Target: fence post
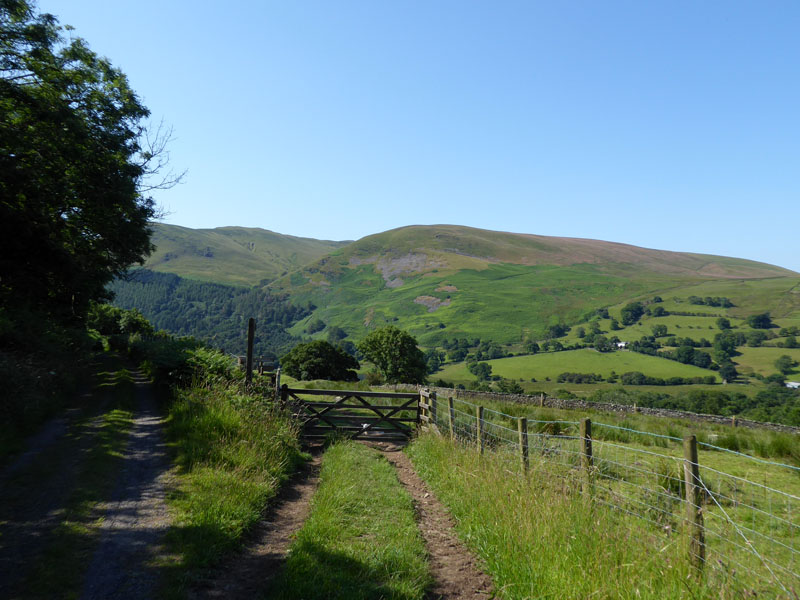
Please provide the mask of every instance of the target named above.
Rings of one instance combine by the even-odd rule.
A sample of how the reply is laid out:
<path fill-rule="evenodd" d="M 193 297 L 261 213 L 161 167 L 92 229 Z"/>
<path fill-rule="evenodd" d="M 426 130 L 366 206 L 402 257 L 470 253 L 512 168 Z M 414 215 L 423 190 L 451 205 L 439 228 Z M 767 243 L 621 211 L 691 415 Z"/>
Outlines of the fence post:
<path fill-rule="evenodd" d="M 454 401 L 453 397 L 448 397 L 448 409 L 449 425 L 450 435 L 451 439 L 455 439 L 455 416 Z"/>
<path fill-rule="evenodd" d="M 248 322 L 247 352 L 246 363 L 246 383 L 249 384 L 252 382 L 253 356 L 253 352 L 255 328 L 255 318 L 250 318 Z"/>
<path fill-rule="evenodd" d="M 477 406 L 476 409 L 477 426 L 476 431 L 476 435 L 477 447 L 480 454 L 483 454 L 484 449 L 483 438 L 483 416 L 484 408 L 481 406 Z"/>
<path fill-rule="evenodd" d="M 592 478 L 593 460 L 592 445 L 591 420 L 588 418 L 583 418 L 580 422 L 581 454 L 581 468 L 584 474 L 583 485 L 584 494 L 590 495 L 592 491 Z"/>
<path fill-rule="evenodd" d="M 689 539 L 688 546 L 690 563 L 697 569 L 702 569 L 705 561 L 704 525 L 702 504 L 703 494 L 699 472 L 697 441 L 696 436 L 692 435 L 684 438 L 683 442 L 684 456 L 684 473 L 686 510 L 689 532 Z"/>
<path fill-rule="evenodd" d="M 527 419 L 521 416 L 518 420 L 519 446 L 521 465 L 523 473 L 527 473 L 529 465 L 528 431 L 527 430 Z"/>
<path fill-rule="evenodd" d="M 275 373 L 275 401 L 276 403 L 280 400 L 281 396 L 281 370 L 279 366 Z"/>
<path fill-rule="evenodd" d="M 289 393 L 288 392 L 288 386 L 287 384 L 283 384 L 280 388 L 280 400 L 281 406 L 285 406 L 288 400 Z"/>
<path fill-rule="evenodd" d="M 539 406 L 542 407 L 544 406 L 544 397 L 545 397 L 544 393 L 541 393 L 539 399 Z"/>
<path fill-rule="evenodd" d="M 737 416 L 735 415 L 733 415 L 731 419 L 731 423 L 734 428 L 738 426 L 737 420 Z"/>
<path fill-rule="evenodd" d="M 430 414 L 433 426 L 438 429 L 436 424 L 437 422 L 437 395 L 436 391 L 431 391 L 430 400 L 431 403 Z"/>

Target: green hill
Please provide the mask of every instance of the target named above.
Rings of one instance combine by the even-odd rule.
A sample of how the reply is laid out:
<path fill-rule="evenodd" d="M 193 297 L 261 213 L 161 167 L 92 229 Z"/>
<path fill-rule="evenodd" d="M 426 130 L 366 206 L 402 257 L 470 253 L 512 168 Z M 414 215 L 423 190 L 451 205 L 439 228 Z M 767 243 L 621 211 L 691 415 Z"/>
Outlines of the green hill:
<path fill-rule="evenodd" d="M 157 248 L 144 265 L 150 270 L 176 274 L 186 278 L 226 284 L 255 285 L 264 280 L 271 280 L 305 265 L 348 243 L 290 236 L 258 228 L 226 227 L 211 229 L 193 229 L 172 225 L 155 223 L 152 241 Z"/>
<path fill-rule="evenodd" d="M 496 232 L 450 225 L 404 227 L 360 239 L 270 284 L 271 290 L 289 294 L 293 301 L 316 306 L 315 313 L 294 326 L 292 333 L 303 334 L 311 321 L 338 326 L 357 339 L 373 327 L 393 322 L 411 331 L 425 345 L 435 345 L 453 337 L 474 336 L 512 345 L 539 338 L 548 324 L 582 322 L 595 308 L 620 306 L 634 299 L 654 296 L 685 298 L 702 288 L 733 299 L 739 316 L 762 310 L 776 310 L 789 319 L 800 315 L 800 274 L 779 267 L 743 259 L 648 249 L 604 241 Z"/>

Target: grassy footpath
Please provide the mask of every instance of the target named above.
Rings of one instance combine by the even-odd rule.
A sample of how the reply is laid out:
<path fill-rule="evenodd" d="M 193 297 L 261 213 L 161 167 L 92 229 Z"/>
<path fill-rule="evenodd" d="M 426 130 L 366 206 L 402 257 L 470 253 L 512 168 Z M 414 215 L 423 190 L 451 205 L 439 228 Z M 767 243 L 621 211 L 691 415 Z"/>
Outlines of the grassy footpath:
<path fill-rule="evenodd" d="M 387 599 L 404 600 L 421 599 L 430 581 L 424 544 L 416 526 L 411 498 L 398 481 L 393 467 L 376 451 L 354 442 L 342 442 L 332 446 L 323 457 L 320 486 L 313 499 L 312 513 L 292 545 L 284 573 L 274 586 L 276 599 Z"/>
<path fill-rule="evenodd" d="M 177 396 L 170 407 L 167 428 L 168 438 L 175 451 L 175 460 L 179 468 L 178 489 L 168 500 L 175 513 L 175 523 L 167 535 L 167 551 L 171 557 L 166 565 L 164 597 L 181 597 L 188 583 L 198 570 L 211 564 L 240 543 L 242 534 L 259 519 L 265 506 L 276 494 L 280 485 L 294 469 L 296 462 L 301 458 L 296 432 L 286 416 L 270 407 L 258 398 L 241 393 L 236 384 L 218 384 L 207 387 L 194 387 L 176 392 Z"/>
<path fill-rule="evenodd" d="M 471 449 L 437 436 L 426 435 L 417 439 L 408 450 L 416 469 L 455 517 L 459 535 L 484 560 L 502 599 L 552 598 L 739 598 L 740 591 L 723 582 L 703 583 L 688 570 L 680 535 L 665 539 L 624 514 L 587 503 L 581 495 L 571 493 L 573 483 L 533 469 L 527 477 L 518 476 L 518 458 L 500 453 L 488 453 L 483 456 Z"/>

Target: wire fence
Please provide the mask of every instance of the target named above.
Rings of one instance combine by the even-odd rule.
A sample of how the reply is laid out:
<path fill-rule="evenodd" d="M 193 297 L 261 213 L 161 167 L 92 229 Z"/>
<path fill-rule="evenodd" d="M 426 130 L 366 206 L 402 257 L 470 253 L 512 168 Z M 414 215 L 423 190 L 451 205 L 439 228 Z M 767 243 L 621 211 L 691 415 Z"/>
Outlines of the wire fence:
<path fill-rule="evenodd" d="M 661 536 L 684 536 L 689 560 L 708 577 L 735 584 L 745 593 L 765 597 L 797 598 L 800 591 L 800 468 L 758 458 L 688 438 L 681 438 L 595 422 L 523 419 L 459 399 L 438 400 L 431 394 L 428 420 L 440 432 L 485 451 L 518 453 L 521 462 L 532 467 L 546 466 L 548 474 L 581 482 L 582 489 L 598 504 L 641 520 Z"/>

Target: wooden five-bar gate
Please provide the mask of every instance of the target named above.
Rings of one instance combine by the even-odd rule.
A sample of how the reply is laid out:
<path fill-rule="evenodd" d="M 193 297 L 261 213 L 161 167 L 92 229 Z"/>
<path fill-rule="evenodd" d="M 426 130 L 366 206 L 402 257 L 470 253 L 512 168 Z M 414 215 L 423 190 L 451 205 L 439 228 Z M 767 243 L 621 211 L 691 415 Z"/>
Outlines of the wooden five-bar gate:
<path fill-rule="evenodd" d="M 334 433 L 341 433 L 350 437 L 389 440 L 406 440 L 412 436 L 414 428 L 420 421 L 420 393 L 414 392 L 399 393 L 392 392 L 304 389 L 290 388 L 284 384 L 280 389 L 280 399 L 302 423 L 304 437 L 310 439 L 323 438 Z"/>

